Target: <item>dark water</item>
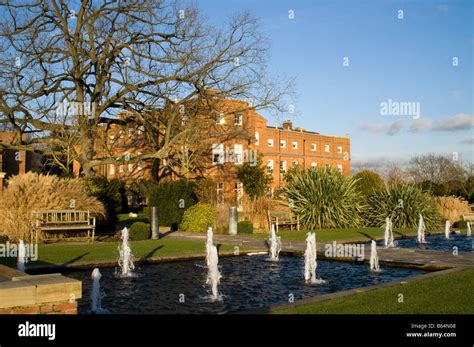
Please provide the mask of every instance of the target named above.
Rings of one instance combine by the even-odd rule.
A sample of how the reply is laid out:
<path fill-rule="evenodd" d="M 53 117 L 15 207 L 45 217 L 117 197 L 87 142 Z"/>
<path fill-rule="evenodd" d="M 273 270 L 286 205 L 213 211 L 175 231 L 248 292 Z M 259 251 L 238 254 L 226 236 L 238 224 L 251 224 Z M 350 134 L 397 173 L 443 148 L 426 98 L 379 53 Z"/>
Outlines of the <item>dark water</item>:
<path fill-rule="evenodd" d="M 446 239 L 444 234 L 440 235 L 426 236 L 425 238 L 427 242 L 426 244 L 418 244 L 416 237 L 414 238 L 399 239 L 394 241 L 397 243 L 397 247 L 406 248 L 414 248 L 434 250 L 453 252 L 454 248 L 452 247 L 457 247 L 458 252 L 473 252 L 473 242 L 474 238 L 461 234 L 451 234 L 449 240 Z M 384 241 L 380 241 L 376 244 L 383 247 Z"/>
<path fill-rule="evenodd" d="M 368 269 L 368 265 L 325 260 L 318 261 L 317 276 L 327 281 L 325 284 L 306 285 L 303 278 L 304 260 L 298 257 L 281 257 L 279 262 L 268 262 L 265 256 L 245 256 L 221 258 L 219 263 L 222 276 L 219 292 L 224 295 L 222 301 L 213 302 L 208 299 L 209 291 L 205 283 L 207 270 L 204 266 L 204 261 L 184 261 L 141 266 L 134 269 L 138 276 L 134 278 L 116 278 L 114 268 L 104 268 L 100 270 L 102 274 L 101 287 L 106 296 L 102 300 L 102 307 L 112 313 L 143 314 L 202 313 L 228 313 L 264 307 L 278 303 L 287 303 L 291 293 L 296 301 L 305 297 L 329 293 L 396 280 L 423 273 L 420 269 L 385 268 L 378 274 L 371 273 Z M 86 314 L 90 312 L 91 270 L 66 273 L 66 275 L 83 281 L 83 298 L 79 304 L 79 313 Z M 179 303 L 180 294 L 185 294 L 185 303 Z"/>

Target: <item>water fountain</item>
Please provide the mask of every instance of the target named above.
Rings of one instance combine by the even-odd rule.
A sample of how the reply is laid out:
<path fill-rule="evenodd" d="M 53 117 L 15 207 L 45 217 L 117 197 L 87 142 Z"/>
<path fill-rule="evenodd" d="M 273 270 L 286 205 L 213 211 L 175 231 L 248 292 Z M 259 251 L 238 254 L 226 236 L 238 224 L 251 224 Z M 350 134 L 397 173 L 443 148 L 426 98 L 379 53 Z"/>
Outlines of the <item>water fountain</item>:
<path fill-rule="evenodd" d="M 275 226 L 273 223 L 271 227 L 270 249 L 270 260 L 274 261 L 278 261 L 279 257 L 279 254 L 281 250 L 281 237 L 277 237 L 276 235 Z"/>
<path fill-rule="evenodd" d="M 385 232 L 384 237 L 384 242 L 385 248 L 394 247 L 395 247 L 393 232 L 393 225 L 391 220 L 390 217 L 387 217 L 386 220 Z"/>
<path fill-rule="evenodd" d="M 446 239 L 450 239 L 449 234 L 450 236 L 450 221 L 448 220 L 446 220 L 445 227 L 445 237 Z"/>
<path fill-rule="evenodd" d="M 218 300 L 221 298 L 218 291 L 218 285 L 222 276 L 221 275 L 218 268 L 218 256 L 217 247 L 211 244 L 211 245 L 206 245 L 208 249 L 207 261 L 208 271 L 206 284 L 209 284 L 211 288 L 211 293 L 212 293 L 211 297 L 213 301 Z"/>
<path fill-rule="evenodd" d="M 426 243 L 425 236 L 425 231 L 426 229 L 424 221 L 422 215 L 420 214 L 418 231 L 417 234 L 417 242 L 420 243 Z"/>
<path fill-rule="evenodd" d="M 91 277 L 93 281 L 93 284 L 91 294 L 91 312 L 94 313 L 100 313 L 103 311 L 101 307 L 101 299 L 102 297 L 100 287 L 100 280 L 102 276 L 98 268 L 95 268 L 92 273 Z"/>
<path fill-rule="evenodd" d="M 377 241 L 373 240 L 371 242 L 371 247 L 370 266 L 370 270 L 375 272 L 379 272 L 380 270 L 379 261 L 377 253 L 376 242 Z"/>
<path fill-rule="evenodd" d="M 213 231 L 212 227 L 209 227 L 207 231 L 207 235 L 206 250 L 206 263 L 209 268 L 210 261 L 210 257 L 211 249 L 213 245 Z"/>
<path fill-rule="evenodd" d="M 304 277 L 306 282 L 312 284 L 320 283 L 324 283 L 325 281 L 321 279 L 316 279 L 317 259 L 316 236 L 315 232 L 309 232 L 306 239 L 307 246 L 306 250 L 304 254 L 305 258 L 305 262 Z"/>
<path fill-rule="evenodd" d="M 471 226 L 469 220 L 467 223 L 467 236 L 470 237 L 471 235 Z"/>
<path fill-rule="evenodd" d="M 26 253 L 26 249 L 23 240 L 19 240 L 18 252 L 17 263 L 17 269 L 18 271 L 25 272 Z"/>
<path fill-rule="evenodd" d="M 121 231 L 121 235 L 122 243 L 119 249 L 119 257 L 118 264 L 121 269 L 120 275 L 124 277 L 129 277 L 133 276 L 133 271 L 135 267 L 133 263 L 133 257 L 129 243 L 129 231 L 126 227 Z"/>

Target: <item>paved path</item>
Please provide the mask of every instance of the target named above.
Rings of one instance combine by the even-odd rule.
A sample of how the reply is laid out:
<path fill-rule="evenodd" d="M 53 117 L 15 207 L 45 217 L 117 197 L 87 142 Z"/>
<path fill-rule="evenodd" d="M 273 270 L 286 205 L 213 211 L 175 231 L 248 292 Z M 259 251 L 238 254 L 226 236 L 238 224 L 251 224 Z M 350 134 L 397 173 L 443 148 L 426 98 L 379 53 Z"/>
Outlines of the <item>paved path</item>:
<path fill-rule="evenodd" d="M 378 251 L 379 261 L 384 265 L 417 267 L 434 270 L 456 267 L 470 267 L 474 266 L 474 252 L 460 252 L 457 256 L 445 251 L 425 250 L 406 248 L 392 248 L 386 249 L 378 246 Z M 261 251 L 268 250 L 267 240 L 247 235 L 234 235 L 214 234 L 214 243 L 220 243 L 238 246 L 244 246 Z M 306 247 L 306 242 L 302 241 L 290 241 L 282 240 L 282 253 L 303 254 Z M 202 233 L 191 234 L 184 232 L 174 232 L 166 237 L 173 238 L 206 242 L 207 235 Z M 326 244 L 318 242 L 318 257 L 322 258 L 352 261 L 356 260 L 355 257 L 326 257 L 325 252 L 326 248 Z M 365 243 L 364 252 L 364 261 L 368 262 L 370 258 L 370 246 Z"/>

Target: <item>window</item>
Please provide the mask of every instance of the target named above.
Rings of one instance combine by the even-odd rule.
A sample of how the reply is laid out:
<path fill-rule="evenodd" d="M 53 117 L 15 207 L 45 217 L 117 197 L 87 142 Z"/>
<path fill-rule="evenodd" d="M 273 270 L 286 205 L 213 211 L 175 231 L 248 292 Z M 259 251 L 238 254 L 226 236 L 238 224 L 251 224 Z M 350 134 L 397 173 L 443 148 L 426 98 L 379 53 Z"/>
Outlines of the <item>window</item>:
<path fill-rule="evenodd" d="M 212 147 L 212 161 L 214 165 L 220 164 L 224 164 L 224 148 L 223 144 L 213 144 Z"/>
<path fill-rule="evenodd" d="M 133 163 L 129 163 L 128 166 L 128 170 L 129 172 L 133 172 L 134 168 L 133 169 L 134 165 Z"/>
<path fill-rule="evenodd" d="M 222 182 L 218 182 L 217 185 L 216 195 L 217 199 L 217 204 L 222 205 L 224 202 L 224 183 Z"/>
<path fill-rule="evenodd" d="M 316 162 L 312 162 L 311 164 L 311 168 L 314 169 L 318 168 L 317 167 L 317 163 Z"/>
<path fill-rule="evenodd" d="M 122 163 L 119 167 L 119 171 L 120 173 L 124 173 L 124 166 Z"/>
<path fill-rule="evenodd" d="M 338 164 L 337 166 L 338 170 L 338 172 L 342 173 L 343 172 L 343 168 L 342 164 Z"/>
<path fill-rule="evenodd" d="M 286 140 L 280 140 L 280 148 L 286 148 Z"/>
<path fill-rule="evenodd" d="M 236 114 L 235 117 L 235 125 L 243 125 L 243 118 L 241 114 Z"/>
<path fill-rule="evenodd" d="M 267 163 L 267 172 L 271 174 L 273 173 L 274 165 L 274 161 L 272 160 L 268 160 Z"/>
<path fill-rule="evenodd" d="M 109 175 L 111 175 L 111 176 L 115 174 L 115 166 L 114 164 L 110 164 L 109 167 Z"/>
<path fill-rule="evenodd" d="M 284 160 L 280 160 L 280 172 L 281 174 L 285 174 L 286 172 L 287 167 L 286 166 L 286 161 Z"/>
<path fill-rule="evenodd" d="M 225 125 L 225 118 L 223 113 L 222 113 L 218 115 L 217 118 L 217 124 L 223 125 L 224 123 Z"/>
<path fill-rule="evenodd" d="M 234 162 L 237 164 L 242 164 L 243 160 L 243 148 L 242 144 L 234 144 Z"/>
<path fill-rule="evenodd" d="M 124 132 L 125 131 L 121 130 L 119 132 L 119 138 L 122 139 L 124 138 Z"/>
<path fill-rule="evenodd" d="M 255 132 L 255 145 L 257 145 L 258 147 L 259 143 L 259 132 Z"/>
<path fill-rule="evenodd" d="M 311 149 L 312 151 L 316 151 L 317 147 L 318 146 L 314 143 L 311 144 Z"/>
<path fill-rule="evenodd" d="M 340 153 L 342 153 L 342 146 L 338 146 L 337 148 L 337 152 Z"/>
<path fill-rule="evenodd" d="M 294 149 L 298 149 L 298 142 L 297 141 L 293 141 L 292 144 L 292 148 Z"/>
<path fill-rule="evenodd" d="M 273 147 L 274 145 L 274 140 L 272 139 L 268 139 L 268 147 Z"/>
<path fill-rule="evenodd" d="M 326 144 L 325 146 L 324 144 L 324 152 L 330 152 L 330 146 Z"/>
<path fill-rule="evenodd" d="M 138 135 L 142 135 L 145 130 L 145 127 L 142 125 L 138 127 Z"/>
<path fill-rule="evenodd" d="M 143 164 L 142 160 L 139 160 L 137 164 L 137 167 L 140 172 L 143 168 Z"/>

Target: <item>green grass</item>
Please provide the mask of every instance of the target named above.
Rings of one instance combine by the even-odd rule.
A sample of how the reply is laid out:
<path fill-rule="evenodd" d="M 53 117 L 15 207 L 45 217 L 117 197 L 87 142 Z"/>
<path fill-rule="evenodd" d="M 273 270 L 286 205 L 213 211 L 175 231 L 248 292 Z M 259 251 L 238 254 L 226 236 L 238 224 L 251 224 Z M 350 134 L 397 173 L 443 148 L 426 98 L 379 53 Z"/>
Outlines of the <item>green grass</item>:
<path fill-rule="evenodd" d="M 315 230 L 316 232 L 317 241 L 326 242 L 335 241 L 333 240 L 340 241 L 367 242 L 376 238 L 383 238 L 384 234 L 384 228 L 370 228 L 366 227 L 364 228 L 355 228 L 333 229 L 327 229 Z M 286 231 L 279 231 L 278 235 L 281 236 L 282 240 L 303 241 L 306 239 L 308 231 Z M 400 236 L 414 236 L 417 234 L 417 230 L 409 228 L 395 228 L 393 231 L 395 237 Z M 255 234 L 256 237 L 267 238 L 269 234 Z"/>
<path fill-rule="evenodd" d="M 118 214 L 117 216 L 118 218 L 118 222 L 116 228 L 118 230 L 120 230 L 125 227 L 130 227 L 133 223 L 138 222 L 150 223 L 149 222 L 149 216 L 143 211 L 139 211 L 141 212 L 137 212 L 138 216 L 137 218 L 133 218 L 129 217 L 128 213 L 122 214 Z"/>
<path fill-rule="evenodd" d="M 62 243 L 55 244 L 39 245 L 38 250 L 38 261 L 27 263 L 31 265 L 48 263 L 51 264 L 67 264 L 78 261 L 88 261 L 107 260 L 116 261 L 118 258 L 118 249 L 120 242 L 99 242 L 92 244 L 66 244 Z M 190 241 L 186 240 L 163 239 L 159 240 L 131 241 L 130 245 L 135 259 L 153 257 L 176 256 L 194 254 L 205 255 L 205 246 L 203 242 Z M 12 258 L 0 258 L 0 263 L 10 266 L 15 266 L 16 259 Z M 233 246 L 227 245 L 220 245 L 219 251 L 234 251 Z"/>
<path fill-rule="evenodd" d="M 474 283 L 474 268 L 463 271 L 442 276 L 398 285 L 393 287 L 376 289 L 369 292 L 359 293 L 348 297 L 276 311 L 272 312 L 280 314 L 397 314 L 474 314 L 474 292 L 471 288 L 471 284 Z M 400 292 L 404 297 L 404 302 L 399 304 L 398 299 Z"/>

